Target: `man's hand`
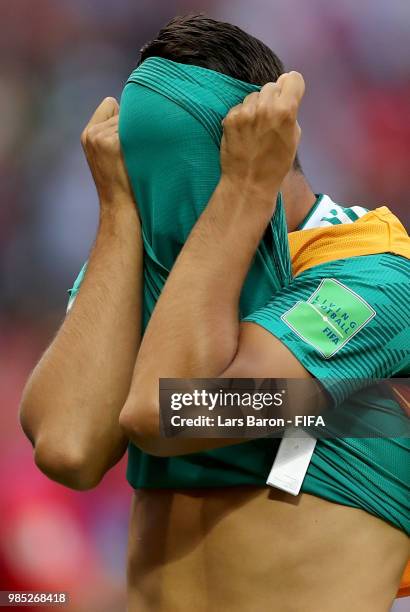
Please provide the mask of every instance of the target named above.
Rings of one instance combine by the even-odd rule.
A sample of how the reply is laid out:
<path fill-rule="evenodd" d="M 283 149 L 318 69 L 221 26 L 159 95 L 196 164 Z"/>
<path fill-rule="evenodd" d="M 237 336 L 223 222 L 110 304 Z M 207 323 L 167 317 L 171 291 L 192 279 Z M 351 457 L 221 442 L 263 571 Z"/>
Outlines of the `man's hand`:
<path fill-rule="evenodd" d="M 260 91 L 248 95 L 242 103 L 232 108 L 223 121 L 224 132 L 221 147 L 221 159 L 222 177 L 232 185 L 250 187 L 265 195 L 275 197 L 280 185 L 293 164 L 296 154 L 301 132 L 297 119 L 297 114 L 305 89 L 303 77 L 298 72 L 290 72 L 280 76 L 276 83 L 268 83 Z"/>
<path fill-rule="evenodd" d="M 118 131 L 119 106 L 115 98 L 106 97 L 96 110 L 83 132 L 81 137 L 81 141 L 98 193 L 101 205 L 116 205 L 133 200 L 133 195 L 124 164 L 120 146 Z"/>

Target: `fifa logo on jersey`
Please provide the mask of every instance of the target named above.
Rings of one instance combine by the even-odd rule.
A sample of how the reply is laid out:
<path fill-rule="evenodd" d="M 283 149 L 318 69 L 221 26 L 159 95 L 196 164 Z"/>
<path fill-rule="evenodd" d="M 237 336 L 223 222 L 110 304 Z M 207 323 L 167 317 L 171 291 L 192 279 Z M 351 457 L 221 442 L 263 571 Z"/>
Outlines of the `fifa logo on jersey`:
<path fill-rule="evenodd" d="M 360 296 L 345 285 L 334 279 L 323 279 L 312 295 L 305 301 L 299 301 L 281 317 L 282 321 L 303 340 L 312 346 L 327 359 L 331 357 L 351 340 L 376 314 L 373 308 Z"/>
<path fill-rule="evenodd" d="M 328 327 L 326 327 L 323 329 L 323 333 L 329 338 L 331 342 L 336 345 L 339 344 L 340 340 L 340 338 L 333 330 Z"/>
<path fill-rule="evenodd" d="M 343 334 L 343 338 L 351 330 L 357 328 L 357 322 L 351 319 L 351 315 L 342 308 L 342 307 L 326 298 L 320 298 L 317 294 L 311 302 L 312 305 L 317 307 L 332 324 L 332 326 L 336 326 Z"/>

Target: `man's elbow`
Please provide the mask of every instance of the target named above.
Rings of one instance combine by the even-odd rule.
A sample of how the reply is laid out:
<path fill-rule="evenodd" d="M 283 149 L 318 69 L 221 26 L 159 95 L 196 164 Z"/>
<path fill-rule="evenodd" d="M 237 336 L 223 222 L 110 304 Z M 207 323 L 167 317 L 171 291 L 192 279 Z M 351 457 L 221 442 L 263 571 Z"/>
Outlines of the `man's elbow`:
<path fill-rule="evenodd" d="M 47 477 L 65 486 L 75 490 L 83 491 L 91 489 L 96 487 L 102 479 L 104 472 L 98 468 L 92 460 L 92 456 L 77 444 L 70 445 L 65 442 L 59 444 L 54 440 L 40 439 L 34 443 L 34 459 L 37 466 Z"/>
<path fill-rule="evenodd" d="M 85 435 L 84 430 L 70 433 L 63 424 L 57 424 L 54 419 L 50 422 L 46 417 L 39 402 L 27 389 L 23 396 L 19 413 L 20 424 L 24 433 L 31 443 L 34 449 L 34 461 L 38 468 L 49 478 L 63 485 L 76 490 L 88 490 L 97 486 L 105 473 L 95 449 L 93 440 L 89 434 Z"/>
<path fill-rule="evenodd" d="M 159 410 L 156 402 L 150 402 L 133 397 L 129 397 L 120 414 L 119 421 L 120 426 L 127 438 L 141 450 L 147 453 L 158 456 L 169 456 L 161 448 L 161 443 L 159 427 Z"/>

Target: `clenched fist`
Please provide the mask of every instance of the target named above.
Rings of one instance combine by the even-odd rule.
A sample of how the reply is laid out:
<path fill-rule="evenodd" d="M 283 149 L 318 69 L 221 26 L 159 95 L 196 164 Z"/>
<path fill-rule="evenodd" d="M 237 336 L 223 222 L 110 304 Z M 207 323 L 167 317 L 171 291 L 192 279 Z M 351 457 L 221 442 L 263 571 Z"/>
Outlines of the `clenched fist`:
<path fill-rule="evenodd" d="M 119 105 L 114 98 L 108 97 L 100 104 L 82 133 L 81 141 L 97 190 L 101 205 L 117 205 L 121 203 L 133 201 L 133 196 L 123 159 L 120 146 L 118 131 Z"/>
<path fill-rule="evenodd" d="M 297 114 L 305 89 L 303 77 L 298 72 L 290 72 L 280 76 L 276 83 L 268 83 L 258 92 L 252 93 L 246 97 L 242 103 L 232 108 L 223 121 L 223 136 L 221 146 L 221 162 L 222 176 L 235 186 L 251 187 L 271 198 L 277 193 L 283 180 L 294 162 L 301 133 L 297 118 Z"/>

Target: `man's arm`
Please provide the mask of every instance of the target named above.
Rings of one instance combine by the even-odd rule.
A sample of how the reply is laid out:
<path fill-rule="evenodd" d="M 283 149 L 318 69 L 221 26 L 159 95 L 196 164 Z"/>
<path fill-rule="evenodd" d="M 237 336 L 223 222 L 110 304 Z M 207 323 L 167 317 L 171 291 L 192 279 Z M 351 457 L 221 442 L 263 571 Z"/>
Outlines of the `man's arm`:
<path fill-rule="evenodd" d="M 276 85 L 268 84 L 258 93 L 250 94 L 242 104 L 231 110 L 224 122 L 224 136 L 221 149 L 222 178 L 208 205 L 192 231 L 173 268 L 151 318 L 137 360 L 130 393 L 120 416 L 120 423 L 135 444 L 150 453 L 169 455 L 197 451 L 233 443 L 232 440 L 169 440 L 158 438 L 158 378 L 218 377 L 308 377 L 308 373 L 286 347 L 255 324 L 239 324 L 238 305 L 241 290 L 255 252 L 274 211 L 277 194 L 284 178 L 293 163 L 301 131 L 297 123 L 297 112 L 304 90 L 303 79 L 298 73 L 281 76 Z"/>
<path fill-rule="evenodd" d="M 50 477 L 68 486 L 79 489 L 86 489 L 96 485 L 107 470 L 121 458 L 126 447 L 126 439 L 118 424 L 120 410 L 127 396 L 140 340 L 142 280 L 142 248 L 139 219 L 121 156 L 118 134 L 118 104 L 113 98 L 107 98 L 98 108 L 82 135 L 82 143 L 99 195 L 100 209 L 98 233 L 88 263 L 81 289 L 55 338 L 34 370 L 26 386 L 21 406 L 21 422 L 24 430 L 34 447 L 35 460 L 39 468 Z"/>

